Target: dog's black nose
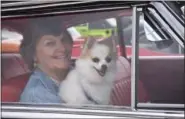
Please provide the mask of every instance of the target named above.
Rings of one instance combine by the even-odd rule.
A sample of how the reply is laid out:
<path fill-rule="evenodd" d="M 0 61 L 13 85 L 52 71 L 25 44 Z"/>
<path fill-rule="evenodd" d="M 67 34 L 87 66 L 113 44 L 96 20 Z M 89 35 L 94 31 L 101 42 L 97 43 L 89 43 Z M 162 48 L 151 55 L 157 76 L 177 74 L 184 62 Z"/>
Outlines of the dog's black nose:
<path fill-rule="evenodd" d="M 107 66 L 106 65 L 102 65 L 101 68 L 104 72 L 107 70 Z"/>

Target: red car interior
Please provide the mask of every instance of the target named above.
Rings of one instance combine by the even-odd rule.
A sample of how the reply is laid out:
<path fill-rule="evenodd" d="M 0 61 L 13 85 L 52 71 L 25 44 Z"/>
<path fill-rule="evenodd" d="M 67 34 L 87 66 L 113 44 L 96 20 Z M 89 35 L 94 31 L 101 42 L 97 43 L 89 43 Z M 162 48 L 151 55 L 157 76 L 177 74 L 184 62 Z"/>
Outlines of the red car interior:
<path fill-rule="evenodd" d="M 18 101 L 23 90 L 25 86 L 26 85 L 29 78 L 30 73 L 29 75 L 29 73 L 27 73 L 17 76 L 11 78 L 6 80 L 2 81 L 2 102 L 14 102 Z"/>
<path fill-rule="evenodd" d="M 180 103 L 184 103 L 184 93 L 185 95 L 184 84 L 185 79 L 184 74 L 184 57 L 177 57 L 175 58 L 169 58 L 171 57 L 163 58 L 164 57 L 158 58 L 153 57 L 147 58 L 139 58 L 139 70 L 138 91 L 139 95 L 138 96 L 139 102 L 170 102 L 174 103 L 176 102 Z M 1 68 L 2 74 L 2 102 L 14 102 L 18 101 L 23 90 L 29 78 L 30 72 L 27 66 L 19 54 L 2 53 L 2 70 Z M 117 76 L 115 80 L 115 83 L 111 98 L 111 103 L 115 105 L 131 105 L 131 76 L 130 59 L 127 61 L 124 57 L 119 57 L 117 62 L 118 68 Z M 100 12 L 85 14 L 71 14 L 60 18 L 64 21 L 66 21 L 66 26 L 73 26 L 76 24 L 83 23 L 100 19 L 111 18 L 124 15 L 128 16 L 132 14 L 132 11 L 128 10 L 124 11 L 120 10 L 120 11 L 105 12 L 105 13 Z M 9 26 L 22 34 L 25 28 L 29 23 L 29 19 L 22 19 L 24 20 L 19 19 L 15 20 L 9 19 L 11 20 L 5 20 L 1 22 L 5 26 Z M 80 53 L 79 48 L 74 48 L 79 50 L 73 50 L 73 56 Z M 159 56 L 159 53 L 150 52 L 146 52 L 143 54 L 153 54 Z M 131 55 L 131 52 L 129 49 L 127 55 L 129 51 Z M 160 54 L 160 56 L 164 54 Z M 121 51 L 126 52 L 127 51 Z"/>
<path fill-rule="evenodd" d="M 139 63 L 139 78 L 145 85 L 152 102 L 159 103 L 165 102 L 172 103 L 179 103 L 184 104 L 185 102 L 185 95 L 184 97 L 185 91 L 185 85 L 184 66 L 184 56 L 180 57 L 175 57 L 162 57 L 144 58 L 140 58 Z"/>
<path fill-rule="evenodd" d="M 9 53 L 4 53 L 0 54 L 2 55 L 1 59 L 2 63 L 2 67 L 1 68 L 2 72 L 1 73 L 3 81 L 2 79 L 3 82 L 4 80 L 5 79 L 10 79 L 10 78 L 18 76 L 29 72 L 29 70 L 27 66 L 24 62 L 19 54 Z"/>
<path fill-rule="evenodd" d="M 117 61 L 117 71 L 115 83 L 111 97 L 111 104 L 121 106 L 130 106 L 131 102 L 131 67 L 129 61 L 125 58 L 120 56 Z M 138 84 L 139 94 L 138 100 L 141 102 L 145 102 L 149 101 L 149 98 L 147 92 L 144 87 L 143 83 L 139 80 Z"/>
<path fill-rule="evenodd" d="M 3 77 L 5 77 L 6 78 L 2 79 L 2 102 L 14 102 L 18 101 L 23 90 L 29 78 L 29 76 L 30 74 L 28 69 L 25 69 L 26 65 L 22 62 L 24 61 L 14 61 L 14 57 L 19 58 L 19 60 L 22 60 L 21 56 L 15 55 L 4 55 L 3 53 L 2 58 L 4 61 L 6 58 L 6 64 L 3 64 L 4 66 L 2 70 Z M 131 99 L 130 91 L 131 93 L 130 84 L 130 65 L 128 61 L 124 58 L 120 57 L 119 58 L 117 63 L 119 67 L 118 76 L 117 75 L 115 82 L 115 86 L 112 95 L 112 99 L 111 103 L 115 105 L 130 105 L 130 97 Z M 141 87 L 140 94 L 140 101 L 147 101 L 148 99 L 147 94 L 142 84 L 142 82 L 139 87 L 140 89 Z M 9 65 L 11 62 L 11 67 L 8 67 Z M 5 71 L 9 71 L 9 74 L 5 72 Z M 11 76 L 8 75 L 11 74 Z M 125 75 L 122 74 L 124 73 Z"/>
<path fill-rule="evenodd" d="M 185 99 L 184 93 L 185 95 L 185 90 L 184 85 L 185 87 L 184 66 L 184 57 L 182 56 L 177 56 L 173 57 L 169 56 L 165 57 L 158 57 L 152 56 L 150 57 L 140 57 L 139 60 L 139 78 L 141 82 L 145 85 L 145 89 L 146 89 L 150 98 L 150 102 L 157 103 L 175 103 L 175 104 L 179 103 L 183 104 L 185 103 L 184 99 Z M 129 58 L 129 62 L 131 61 Z"/>

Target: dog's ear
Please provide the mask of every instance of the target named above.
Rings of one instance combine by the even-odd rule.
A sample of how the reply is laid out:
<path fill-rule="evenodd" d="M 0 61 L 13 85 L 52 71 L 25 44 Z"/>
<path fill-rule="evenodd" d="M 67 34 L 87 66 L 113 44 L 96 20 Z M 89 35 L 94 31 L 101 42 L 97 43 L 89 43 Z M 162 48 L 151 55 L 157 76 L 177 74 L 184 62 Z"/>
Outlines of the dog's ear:
<path fill-rule="evenodd" d="M 91 48 L 92 48 L 96 41 L 97 40 L 93 37 L 88 37 L 90 38 L 87 38 L 84 44 L 82 49 L 81 56 L 82 57 L 86 56 Z"/>
<path fill-rule="evenodd" d="M 111 37 L 105 38 L 97 43 L 103 44 L 109 47 L 111 56 L 116 59 L 117 57 L 117 53 L 116 40 L 114 36 L 109 36 Z"/>
<path fill-rule="evenodd" d="M 113 47 L 112 38 L 110 37 L 106 38 L 105 38 L 98 42 L 100 44 L 102 44 L 106 45 L 111 48 Z"/>
<path fill-rule="evenodd" d="M 84 50 L 89 49 L 91 49 L 94 44 L 95 44 L 96 40 L 95 38 L 91 36 L 91 37 L 88 38 L 84 44 Z"/>

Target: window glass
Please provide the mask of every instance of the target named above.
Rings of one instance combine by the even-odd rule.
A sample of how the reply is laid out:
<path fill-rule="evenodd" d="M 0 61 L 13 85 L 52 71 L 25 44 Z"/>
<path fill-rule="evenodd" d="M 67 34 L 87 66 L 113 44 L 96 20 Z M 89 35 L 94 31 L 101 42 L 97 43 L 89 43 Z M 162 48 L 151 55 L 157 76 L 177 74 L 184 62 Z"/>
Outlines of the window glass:
<path fill-rule="evenodd" d="M 138 70 L 136 68 L 137 75 L 136 79 L 137 83 L 137 102 L 142 103 L 151 102 L 149 103 L 170 104 L 184 104 L 184 97 L 183 95 L 184 91 L 183 87 L 184 87 L 184 60 L 184 50 L 178 43 L 175 38 L 168 37 L 168 39 L 164 39 L 164 37 L 159 34 L 160 29 L 163 29 L 167 32 L 169 27 L 159 26 L 158 30 L 151 26 L 148 21 L 144 18 L 144 14 L 140 12 L 139 14 L 138 37 L 138 55 L 139 61 L 136 61 L 136 66 Z M 122 26 L 122 33 L 124 41 L 125 46 L 126 54 L 131 63 L 132 53 L 132 16 L 125 16 L 121 18 Z M 162 24 L 165 21 L 161 21 L 158 23 Z"/>
<path fill-rule="evenodd" d="M 182 51 L 183 49 L 174 38 L 166 37 L 161 36 L 158 32 L 158 31 L 162 32 L 162 30 L 156 29 L 152 27 L 151 26 L 146 20 L 144 20 L 143 14 L 140 14 L 139 21 L 139 40 L 138 38 L 139 46 L 138 48 L 139 52 L 139 56 L 138 54 L 139 59 L 137 67 L 138 67 L 137 89 L 138 93 L 137 99 L 141 99 L 140 94 L 142 92 L 141 83 L 142 83 L 149 95 L 148 94 L 149 101 L 150 103 L 167 104 L 184 104 L 184 96 L 183 98 L 184 90 L 184 72 L 184 54 Z M 159 26 L 160 29 L 163 29 L 163 35 L 166 30 L 167 27 Z M 143 102 L 139 101 L 137 102 L 141 103 Z"/>
<path fill-rule="evenodd" d="M 20 19 L 12 19 L 12 22 L 16 23 L 20 23 L 19 28 L 22 29 L 22 45 L 18 45 L 20 49 L 15 53 L 21 53 L 15 57 L 19 58 L 20 62 L 10 62 L 13 60 L 7 60 L 6 66 L 2 71 L 5 78 L 9 73 L 13 74 L 18 72 L 22 72 L 21 75 L 17 74 L 9 79 L 3 81 L 2 86 L 2 102 L 16 102 L 20 101 L 23 103 L 37 102 L 41 104 L 50 103 L 65 103 L 71 100 L 76 104 L 79 100 L 79 104 L 84 101 L 84 104 L 112 105 L 123 106 L 130 106 L 130 80 L 131 72 L 130 63 L 125 56 L 121 55 L 125 52 L 123 45 L 125 44 L 120 45 L 123 38 L 117 31 L 120 30 L 117 24 L 117 18 L 124 17 L 124 13 L 131 17 L 131 9 L 127 10 L 122 10 L 109 12 L 89 13 L 60 16 L 52 16 L 22 19 L 25 22 L 16 22 Z M 31 71 L 34 73 L 26 72 L 20 69 L 14 67 L 21 67 L 24 63 L 28 65 L 27 70 Z M 81 97 L 78 99 L 74 102 L 74 95 Z M 9 59 L 14 58 L 14 54 L 10 54 Z M 6 32 L 3 32 L 3 37 L 7 38 Z M 15 27 L 18 29 L 17 25 L 13 26 L 9 24 L 11 28 Z M 123 23 L 124 27 L 128 27 L 127 23 Z M 69 69 L 76 72 L 68 73 Z M 11 67 L 7 66 L 8 63 L 12 63 Z M 68 79 L 72 76 L 75 79 Z M 70 52 L 72 51 L 71 57 L 70 61 Z M 7 58 L 4 54 L 3 58 Z M 114 70 L 116 66 L 118 70 Z M 74 84 L 77 80 L 78 84 Z M 33 79 L 38 76 L 38 79 Z M 17 89 L 13 86 L 19 87 Z"/>
<path fill-rule="evenodd" d="M 177 41 L 173 40 L 168 40 L 163 42 L 162 40 L 163 40 L 155 31 L 144 19 L 144 18 L 143 14 L 140 15 L 139 26 L 139 56 L 166 56 L 179 55 L 183 55 L 184 53 L 183 49 L 179 44 Z M 122 17 L 122 20 L 123 26 L 125 22 L 129 22 L 126 24 L 129 26 L 125 27 L 124 27 L 123 31 L 124 43 L 125 43 L 127 56 L 130 57 L 131 55 L 131 43 L 132 36 L 131 38 L 132 28 L 132 17 L 130 16 L 126 17 Z"/>
<path fill-rule="evenodd" d="M 97 39 L 107 38 L 111 36 L 113 36 L 115 37 L 115 41 L 117 45 L 117 49 L 119 52 L 117 52 L 119 56 L 120 54 L 120 49 L 119 48 L 118 39 L 117 35 L 118 36 L 116 31 L 117 29 L 116 18 L 109 18 L 107 19 L 103 19 L 96 21 L 86 23 L 73 26 L 69 28 L 68 27 L 68 32 L 69 30 L 71 35 L 72 35 L 74 43 L 74 47 L 73 52 L 77 52 L 76 51 L 77 46 L 80 50 L 83 46 L 83 42 L 84 44 L 86 40 L 87 40 L 89 36 L 91 36 Z M 112 34 L 112 31 L 115 31 L 115 34 Z M 77 33 L 72 33 L 75 32 Z M 73 32 L 72 30 L 73 28 Z M 78 33 L 78 37 L 77 35 Z"/>
<path fill-rule="evenodd" d="M 15 31 L 13 31 L 9 30 L 5 28 L 3 29 L 2 30 L 2 37 L 3 39 L 1 40 L 9 40 L 13 39 L 18 40 L 22 40 L 23 38 L 21 34 Z"/>
<path fill-rule="evenodd" d="M 21 42 L 21 41 L 23 38 L 23 36 L 19 33 L 15 31 L 14 31 L 4 28 L 3 30 L 2 28 L 2 33 L 1 42 L 2 46 L 1 44 L 1 52 L 4 53 L 18 52 L 19 50 L 19 46 Z"/>
<path fill-rule="evenodd" d="M 185 6 L 182 6 L 181 9 L 184 15 L 185 7 Z"/>

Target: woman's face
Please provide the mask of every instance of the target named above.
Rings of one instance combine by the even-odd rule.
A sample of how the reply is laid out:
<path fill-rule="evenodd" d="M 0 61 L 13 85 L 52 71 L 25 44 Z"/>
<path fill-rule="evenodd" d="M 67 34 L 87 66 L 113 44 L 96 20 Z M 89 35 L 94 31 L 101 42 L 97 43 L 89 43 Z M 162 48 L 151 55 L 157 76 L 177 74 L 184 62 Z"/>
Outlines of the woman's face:
<path fill-rule="evenodd" d="M 68 69 L 70 65 L 71 53 L 72 48 L 72 44 L 69 40 L 71 39 L 64 39 L 62 35 L 61 36 L 45 35 L 41 37 L 36 46 L 36 53 L 35 60 L 37 64 L 46 70 L 64 69 Z"/>

